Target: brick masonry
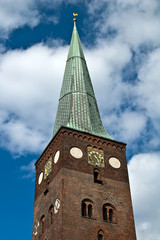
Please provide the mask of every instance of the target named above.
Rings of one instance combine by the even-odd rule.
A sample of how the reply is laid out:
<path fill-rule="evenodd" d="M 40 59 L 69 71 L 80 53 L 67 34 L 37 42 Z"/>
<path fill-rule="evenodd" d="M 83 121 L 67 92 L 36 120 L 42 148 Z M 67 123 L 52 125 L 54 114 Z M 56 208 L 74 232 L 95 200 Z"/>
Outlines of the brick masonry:
<path fill-rule="evenodd" d="M 80 132 L 72 129 L 62 127 L 51 141 L 35 164 L 36 168 L 35 200 L 34 209 L 33 231 L 35 234 L 35 223 L 37 227 L 36 235 L 33 234 L 33 240 L 92 240 L 98 240 L 98 231 L 102 230 L 104 234 L 104 240 L 135 240 L 136 237 L 133 214 L 129 184 L 125 150 L 126 150 L 126 144 L 91 135 L 87 133 Z M 102 180 L 103 184 L 94 183 L 94 173 L 95 166 L 88 164 L 87 146 L 95 147 L 104 150 L 105 168 L 98 168 L 100 172 L 100 180 Z M 44 168 L 47 161 L 51 156 L 54 160 L 54 156 L 58 149 L 60 152 L 60 156 L 58 161 L 55 165 L 53 160 L 52 161 L 52 171 L 46 179 L 43 179 L 40 185 L 38 183 L 38 179 L 41 172 L 44 172 Z M 116 220 L 113 222 L 103 220 L 103 205 L 106 203 L 111 204 L 115 209 Z M 92 209 L 93 207 L 92 217 L 82 217 L 82 202 L 84 199 L 88 199 L 92 201 Z M 53 215 L 53 223 L 50 222 L 49 210 L 50 206 L 55 204 L 56 199 L 60 199 L 60 207 L 58 213 Z M 71 147 L 77 147 L 81 149 L 83 153 L 82 158 L 78 159 L 71 156 L 70 151 Z M 117 169 L 110 166 L 109 161 L 109 157 L 115 157 L 119 159 L 121 163 L 121 167 Z M 45 230 L 42 234 L 40 220 L 43 215 L 45 215 Z"/>

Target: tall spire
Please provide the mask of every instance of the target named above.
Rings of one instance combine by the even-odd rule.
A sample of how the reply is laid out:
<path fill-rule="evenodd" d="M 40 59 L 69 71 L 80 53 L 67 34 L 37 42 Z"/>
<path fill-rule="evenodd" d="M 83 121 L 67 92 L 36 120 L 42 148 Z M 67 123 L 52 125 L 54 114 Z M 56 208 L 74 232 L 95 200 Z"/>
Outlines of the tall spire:
<path fill-rule="evenodd" d="M 62 126 L 67 127 L 81 131 L 90 133 L 94 135 L 100 136 L 106 138 L 112 139 L 106 131 L 103 126 L 98 108 L 97 103 L 91 81 L 84 56 L 76 26 L 76 20 L 77 19 L 73 18 L 74 24 L 72 36 L 68 55 L 62 85 L 59 102 L 56 118 L 53 134 L 53 137 L 56 133 Z"/>

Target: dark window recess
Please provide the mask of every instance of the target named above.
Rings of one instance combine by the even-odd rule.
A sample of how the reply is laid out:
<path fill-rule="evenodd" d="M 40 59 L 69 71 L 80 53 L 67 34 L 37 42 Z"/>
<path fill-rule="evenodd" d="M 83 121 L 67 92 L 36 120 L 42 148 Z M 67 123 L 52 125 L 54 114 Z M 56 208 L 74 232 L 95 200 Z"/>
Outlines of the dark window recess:
<path fill-rule="evenodd" d="M 92 218 L 92 213 L 93 215 L 92 210 L 93 210 L 92 205 L 92 201 L 88 199 L 84 200 L 82 202 L 82 215 L 83 217 L 87 217 Z"/>
<path fill-rule="evenodd" d="M 98 233 L 98 240 L 104 240 L 104 234 L 102 230 L 101 229 Z"/>
<path fill-rule="evenodd" d="M 99 184 L 103 184 L 102 181 L 101 179 L 100 181 L 100 171 L 98 169 L 94 169 L 94 182 Z"/>
<path fill-rule="evenodd" d="M 82 216 L 86 216 L 86 203 L 84 201 L 82 204 Z"/>
<path fill-rule="evenodd" d="M 45 230 L 45 218 L 44 214 L 41 218 L 40 222 L 41 226 L 41 233 L 43 234 Z"/>
<path fill-rule="evenodd" d="M 94 173 L 94 180 L 99 180 L 99 172 L 95 170 Z"/>
<path fill-rule="evenodd" d="M 113 221 L 113 209 L 109 209 L 109 220 L 112 221 Z"/>
<path fill-rule="evenodd" d="M 107 208 L 105 207 L 103 207 L 103 220 L 106 220 L 107 222 Z"/>
<path fill-rule="evenodd" d="M 53 222 L 54 214 L 54 208 L 52 204 L 49 209 L 50 220 L 50 224 L 54 223 Z"/>
<path fill-rule="evenodd" d="M 88 206 L 88 217 L 92 217 L 92 205 L 90 203 Z"/>
<path fill-rule="evenodd" d="M 109 204 L 104 204 L 103 207 L 103 220 L 105 221 L 112 222 L 116 223 L 116 211 L 115 207 L 108 203 Z"/>
<path fill-rule="evenodd" d="M 45 194 L 46 196 L 49 191 L 47 188 L 44 192 L 44 196 Z"/>
<path fill-rule="evenodd" d="M 103 240 L 103 235 L 102 234 L 98 234 L 98 240 Z"/>

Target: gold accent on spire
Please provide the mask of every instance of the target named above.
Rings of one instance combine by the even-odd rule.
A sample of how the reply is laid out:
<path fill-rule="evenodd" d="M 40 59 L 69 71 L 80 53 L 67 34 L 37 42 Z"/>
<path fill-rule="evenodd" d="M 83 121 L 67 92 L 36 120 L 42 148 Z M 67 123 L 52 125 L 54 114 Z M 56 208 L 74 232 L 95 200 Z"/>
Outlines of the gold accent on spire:
<path fill-rule="evenodd" d="M 78 14 L 77 13 L 73 13 L 74 18 L 73 21 L 74 22 L 76 22 L 77 21 L 76 16 L 78 16 Z"/>

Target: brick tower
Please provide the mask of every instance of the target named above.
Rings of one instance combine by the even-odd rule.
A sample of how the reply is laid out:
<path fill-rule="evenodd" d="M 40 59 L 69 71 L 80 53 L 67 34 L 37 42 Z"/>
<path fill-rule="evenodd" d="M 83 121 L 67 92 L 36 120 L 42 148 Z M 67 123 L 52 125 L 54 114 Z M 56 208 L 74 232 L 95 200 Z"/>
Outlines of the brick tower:
<path fill-rule="evenodd" d="M 71 42 L 66 65 L 56 118 L 53 135 L 52 139 L 35 164 L 36 168 L 35 200 L 34 207 L 33 232 L 32 240 L 136 240 L 136 236 L 134 222 L 127 168 L 126 157 L 125 152 L 126 144 L 113 140 L 105 130 L 102 123 L 92 85 L 81 45 L 76 26 L 76 20 L 74 17 L 74 24 Z"/>

